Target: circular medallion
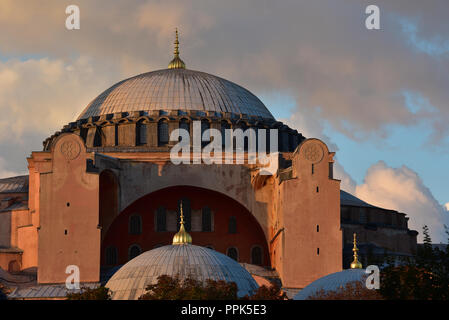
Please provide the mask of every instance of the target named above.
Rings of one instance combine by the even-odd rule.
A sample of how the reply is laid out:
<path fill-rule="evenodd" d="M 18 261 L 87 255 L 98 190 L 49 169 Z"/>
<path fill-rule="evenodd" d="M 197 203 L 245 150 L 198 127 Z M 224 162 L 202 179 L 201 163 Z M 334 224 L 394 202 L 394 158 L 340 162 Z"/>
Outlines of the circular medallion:
<path fill-rule="evenodd" d="M 305 158 L 309 161 L 313 163 L 316 163 L 321 161 L 323 157 L 323 151 L 321 147 L 321 146 L 316 143 L 311 143 L 306 146 L 305 146 L 304 150 Z"/>
<path fill-rule="evenodd" d="M 72 160 L 76 158 L 77 158 L 80 153 L 81 149 L 79 143 L 74 141 L 66 141 L 61 144 L 61 148 L 60 149 L 63 156 L 68 160 Z"/>

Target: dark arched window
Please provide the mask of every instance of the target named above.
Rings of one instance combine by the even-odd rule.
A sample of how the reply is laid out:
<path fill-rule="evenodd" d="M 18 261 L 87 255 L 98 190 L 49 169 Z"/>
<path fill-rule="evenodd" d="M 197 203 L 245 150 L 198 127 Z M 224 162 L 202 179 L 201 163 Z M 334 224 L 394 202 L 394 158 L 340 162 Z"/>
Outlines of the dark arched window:
<path fill-rule="evenodd" d="M 205 131 L 209 129 L 210 129 L 210 123 L 208 120 L 204 119 L 201 122 L 201 132 L 202 146 L 204 146 L 210 143 L 210 134 L 204 134 Z M 204 138 L 207 141 L 203 141 Z"/>
<path fill-rule="evenodd" d="M 163 232 L 167 230 L 166 225 L 166 211 L 165 207 L 161 206 L 157 209 L 156 214 L 156 231 L 159 232 Z"/>
<path fill-rule="evenodd" d="M 147 126 L 146 124 L 142 122 L 138 122 L 136 126 L 136 135 L 137 145 L 146 145 L 147 143 Z"/>
<path fill-rule="evenodd" d="M 227 249 L 227 256 L 235 260 L 236 261 L 238 261 L 238 252 L 236 248 L 235 247 L 231 247 Z"/>
<path fill-rule="evenodd" d="M 168 144 L 169 140 L 169 134 L 168 125 L 168 121 L 165 119 L 161 119 L 158 123 L 158 145 L 161 146 Z"/>
<path fill-rule="evenodd" d="M 233 234 L 237 233 L 237 223 L 236 218 L 235 216 L 231 216 L 229 219 L 228 224 L 228 233 Z"/>
<path fill-rule="evenodd" d="M 139 245 L 133 244 L 135 245 L 130 246 L 128 254 L 129 256 L 129 260 L 131 260 L 141 254 L 141 249 Z"/>
<path fill-rule="evenodd" d="M 212 231 L 212 219 L 211 212 L 210 208 L 206 206 L 202 210 L 202 231 L 204 232 L 208 232 Z"/>
<path fill-rule="evenodd" d="M 251 263 L 255 265 L 262 265 L 262 248 L 258 246 L 256 246 L 251 249 Z"/>
<path fill-rule="evenodd" d="M 97 127 L 95 130 L 93 145 L 95 147 L 100 147 L 102 144 L 102 137 L 103 135 L 101 127 Z"/>
<path fill-rule="evenodd" d="M 241 150 L 242 145 L 237 146 L 237 138 L 235 135 L 233 138 L 234 147 L 236 151 L 246 151 L 248 150 L 249 140 L 249 136 L 245 136 L 245 132 L 248 128 L 245 122 L 240 121 L 236 126 L 236 129 L 240 129 L 242 130 L 243 138 L 243 150 Z"/>
<path fill-rule="evenodd" d="M 179 128 L 182 129 L 183 129 L 190 133 L 190 125 L 189 120 L 188 120 L 184 118 L 180 120 L 179 124 Z"/>
<path fill-rule="evenodd" d="M 191 212 L 190 199 L 186 198 L 183 198 L 178 201 L 177 224 L 177 230 L 179 230 L 180 224 L 180 205 L 182 201 L 183 214 L 184 216 L 184 223 L 186 231 L 191 231 Z"/>
<path fill-rule="evenodd" d="M 129 234 L 137 235 L 142 233 L 142 223 L 141 216 L 139 215 L 131 215 L 129 218 Z"/>
<path fill-rule="evenodd" d="M 117 263 L 117 258 L 118 254 L 117 249 L 116 247 L 111 246 L 106 248 L 105 257 L 106 266 L 107 265 L 116 265 Z"/>
<path fill-rule="evenodd" d="M 221 121 L 221 128 L 222 142 L 222 146 L 225 147 L 226 141 L 226 129 L 230 129 L 231 128 L 230 124 L 226 121 Z"/>

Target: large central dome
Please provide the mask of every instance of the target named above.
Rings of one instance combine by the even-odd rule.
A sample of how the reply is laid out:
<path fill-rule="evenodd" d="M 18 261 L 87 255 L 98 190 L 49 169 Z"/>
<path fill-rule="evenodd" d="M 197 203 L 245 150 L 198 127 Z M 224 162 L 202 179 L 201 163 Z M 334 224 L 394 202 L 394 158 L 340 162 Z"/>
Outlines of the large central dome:
<path fill-rule="evenodd" d="M 227 112 L 265 118 L 274 119 L 271 113 L 257 97 L 244 88 L 234 83 L 216 76 L 202 72 L 178 68 L 172 68 L 146 73 L 121 81 L 105 91 L 92 101 L 79 116 L 77 120 L 120 112 L 163 110 L 183 110 L 187 111 L 194 110 L 200 111 Z"/>

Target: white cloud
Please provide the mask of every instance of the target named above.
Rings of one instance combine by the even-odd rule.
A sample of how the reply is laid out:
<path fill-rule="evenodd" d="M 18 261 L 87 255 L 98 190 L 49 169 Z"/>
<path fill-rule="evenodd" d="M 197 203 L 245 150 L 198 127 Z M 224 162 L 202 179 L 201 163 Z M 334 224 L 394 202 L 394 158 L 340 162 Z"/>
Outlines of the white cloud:
<path fill-rule="evenodd" d="M 445 204 L 445 207 L 448 212 L 449 210 L 449 202 Z"/>
<path fill-rule="evenodd" d="M 0 179 L 10 177 L 27 174 L 26 173 L 25 171 L 19 172 L 8 170 L 6 168 L 6 162 L 1 156 L 0 159 Z"/>
<path fill-rule="evenodd" d="M 62 60 L 38 59 L 30 59 L 25 61 L 11 60 L 4 62 L 0 62 L 0 111 L 1 115 L 0 122 L 0 142 L 11 141 L 20 141 L 24 134 L 44 134 L 49 136 L 69 122 L 74 121 L 77 115 L 87 103 L 100 93 L 100 89 L 105 89 L 106 84 L 110 84 L 110 80 L 106 80 L 107 73 L 101 74 L 94 71 L 88 58 L 81 57 L 71 64 L 66 64 Z"/>
<path fill-rule="evenodd" d="M 424 184 L 422 180 L 416 172 L 405 166 L 398 168 L 393 168 L 386 165 L 382 160 L 368 168 L 363 184 L 356 186 L 355 195 L 365 201 L 373 205 L 406 213 L 409 218 L 409 228 L 416 230 L 420 233 L 417 241 L 422 241 L 422 226 L 427 225 L 430 229 L 433 242 L 442 242 L 446 243 L 447 239 L 444 229 L 444 224 L 449 225 L 449 215 L 445 208 L 435 199 L 431 192 Z"/>

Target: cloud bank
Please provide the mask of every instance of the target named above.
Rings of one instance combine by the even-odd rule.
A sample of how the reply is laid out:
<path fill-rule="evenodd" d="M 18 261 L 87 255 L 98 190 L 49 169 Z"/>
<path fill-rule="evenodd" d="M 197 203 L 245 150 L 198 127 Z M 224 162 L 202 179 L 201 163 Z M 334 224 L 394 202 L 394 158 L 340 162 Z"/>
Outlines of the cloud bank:
<path fill-rule="evenodd" d="M 449 226 L 449 213 L 445 207 L 438 203 L 417 173 L 405 166 L 398 168 L 394 168 L 387 166 L 385 162 L 380 161 L 368 169 L 363 183 L 359 185 L 350 184 L 353 194 L 370 204 L 384 208 L 396 210 L 405 213 L 409 219 L 409 228 L 419 231 L 418 241 L 422 243 L 422 227 L 426 224 L 430 229 L 433 243 L 447 243 L 447 235 L 445 234 L 444 225 Z M 342 183 L 342 189 L 352 191 L 346 189 L 343 180 Z"/>

